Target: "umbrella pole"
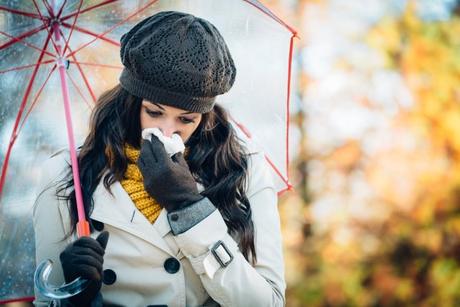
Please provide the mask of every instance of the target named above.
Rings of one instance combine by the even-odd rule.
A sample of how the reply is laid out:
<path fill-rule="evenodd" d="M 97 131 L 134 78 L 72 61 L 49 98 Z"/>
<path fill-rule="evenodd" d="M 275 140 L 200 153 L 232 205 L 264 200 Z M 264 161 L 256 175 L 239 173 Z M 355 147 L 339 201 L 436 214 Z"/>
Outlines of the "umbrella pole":
<path fill-rule="evenodd" d="M 68 62 L 62 53 L 64 44 L 63 40 L 60 34 L 59 24 L 56 22 L 52 27 L 58 53 L 60 56 L 57 61 L 61 84 L 62 94 L 63 92 L 65 114 L 67 131 L 72 168 L 78 215 L 77 230 L 78 237 L 90 235 L 89 223 L 86 219 L 81 188 L 77 156 L 76 152 L 73 129 L 71 114 L 69 90 L 66 75 L 67 64 Z"/>
<path fill-rule="evenodd" d="M 90 235 L 89 225 L 86 219 L 83 203 L 77 156 L 76 152 L 71 115 L 70 102 L 68 86 L 66 75 L 67 61 L 64 55 L 64 44 L 63 39 L 60 33 L 59 25 L 58 21 L 54 21 L 49 32 L 49 36 L 54 35 L 55 41 L 55 47 L 58 54 L 57 65 L 59 72 L 63 96 L 67 131 L 71 158 L 71 162 L 77 206 L 78 217 L 77 228 L 77 233 L 78 237 Z M 59 300 L 71 297 L 83 291 L 87 288 L 91 281 L 83 278 L 79 277 L 70 283 L 58 286 L 51 286 L 48 282 L 48 278 L 51 272 L 52 266 L 52 261 L 48 260 L 39 264 L 34 274 L 34 284 L 37 290 L 43 295 L 54 300 L 53 302 L 60 306 Z M 55 4 L 53 0 L 50 7 L 46 7 L 50 10 L 50 15 L 53 16 L 55 9 Z M 48 3 L 44 0 L 45 4 Z"/>

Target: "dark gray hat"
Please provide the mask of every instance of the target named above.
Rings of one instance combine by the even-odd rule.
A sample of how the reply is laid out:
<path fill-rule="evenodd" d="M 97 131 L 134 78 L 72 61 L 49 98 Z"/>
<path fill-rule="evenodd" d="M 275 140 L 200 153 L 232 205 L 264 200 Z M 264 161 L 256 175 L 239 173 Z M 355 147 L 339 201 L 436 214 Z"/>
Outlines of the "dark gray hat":
<path fill-rule="evenodd" d="M 194 112 L 205 113 L 213 108 L 215 97 L 230 90 L 235 80 L 236 70 L 233 60 L 226 44 L 220 33 L 210 22 L 186 13 L 171 11 L 163 11 L 147 18 L 136 25 L 128 32 L 121 37 L 121 61 L 125 67 L 120 77 L 121 86 L 132 94 L 150 101 L 176 107 Z"/>

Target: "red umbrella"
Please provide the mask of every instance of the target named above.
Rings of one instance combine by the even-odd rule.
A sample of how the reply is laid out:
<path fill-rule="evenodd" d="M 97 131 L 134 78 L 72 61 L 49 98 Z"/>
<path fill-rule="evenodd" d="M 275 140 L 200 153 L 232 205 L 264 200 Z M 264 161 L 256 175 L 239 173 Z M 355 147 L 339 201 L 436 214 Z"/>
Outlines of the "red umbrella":
<path fill-rule="evenodd" d="M 83 208 L 75 149 L 85 136 L 88 117 L 93 104 L 101 92 L 116 84 L 122 67 L 119 61 L 119 38 L 138 21 L 161 10 L 176 10 L 188 12 L 211 21 L 219 29 L 226 40 L 234 58 L 238 73 L 235 84 L 230 92 L 218 98 L 217 102 L 223 104 L 230 112 L 236 128 L 243 138 L 251 139 L 250 143 L 265 150 L 267 159 L 273 168 L 274 178 L 280 193 L 289 188 L 288 169 L 289 87 L 293 42 L 296 32 L 259 2 L 255 0 L 214 1 L 210 0 L 168 1 L 118 1 L 114 0 L 98 1 L 36 0 L 28 1 L 10 0 L 0 6 L 0 90 L 3 102 L 0 106 L 0 161 L 2 161 L 0 183 L 0 249 L 6 252 L 0 265 L 0 303 L 15 299 L 31 300 L 33 293 L 32 275 L 34 270 L 33 239 L 30 218 L 33 204 L 40 183 L 38 177 L 40 162 L 57 149 L 67 146 L 70 151 L 79 215 L 78 235 L 85 235 L 89 232 Z"/>

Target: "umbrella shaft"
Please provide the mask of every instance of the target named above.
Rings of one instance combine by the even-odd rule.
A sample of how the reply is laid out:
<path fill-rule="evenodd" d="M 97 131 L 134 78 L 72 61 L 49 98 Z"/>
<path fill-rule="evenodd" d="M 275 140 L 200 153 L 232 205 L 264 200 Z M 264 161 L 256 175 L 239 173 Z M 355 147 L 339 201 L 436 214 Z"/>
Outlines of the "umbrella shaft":
<path fill-rule="evenodd" d="M 74 138 L 73 127 L 71 113 L 69 90 L 66 75 L 66 71 L 65 58 L 61 57 L 58 60 L 58 67 L 64 101 L 64 106 L 69 147 L 71 158 L 72 170 L 74 182 L 74 187 L 77 205 L 78 218 L 77 231 L 79 236 L 89 235 L 89 228 L 86 219 L 81 188 L 77 156 Z M 59 24 L 55 23 L 53 29 L 56 40 L 56 45 L 58 54 L 61 54 L 63 45 L 62 43 L 62 38 L 59 32 Z"/>

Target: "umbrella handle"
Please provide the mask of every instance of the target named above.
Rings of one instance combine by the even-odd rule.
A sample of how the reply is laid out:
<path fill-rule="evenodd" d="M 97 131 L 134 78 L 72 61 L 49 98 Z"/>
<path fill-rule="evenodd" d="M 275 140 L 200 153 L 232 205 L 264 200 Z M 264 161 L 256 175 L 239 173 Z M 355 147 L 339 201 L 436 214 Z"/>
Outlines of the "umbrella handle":
<path fill-rule="evenodd" d="M 90 280 L 84 279 L 80 277 L 69 283 L 58 286 L 53 286 L 48 283 L 48 279 L 52 269 L 53 262 L 49 259 L 48 260 L 42 261 L 37 267 L 34 274 L 34 282 L 35 286 L 40 293 L 45 296 L 52 299 L 63 299 L 71 297 L 80 293 L 88 287 Z M 90 230 L 89 223 L 85 220 L 80 220 L 77 224 L 77 233 L 78 237 L 86 236 L 90 236 Z"/>
<path fill-rule="evenodd" d="M 69 283 L 58 286 L 53 286 L 48 283 L 48 279 L 52 269 L 53 262 L 49 259 L 40 263 L 37 267 L 34 276 L 34 282 L 35 286 L 41 294 L 49 298 L 56 299 L 63 299 L 71 297 L 80 293 L 87 288 L 91 280 L 84 279 L 80 277 Z"/>

